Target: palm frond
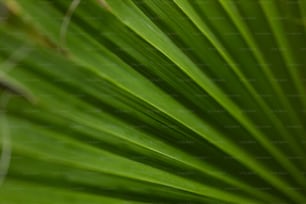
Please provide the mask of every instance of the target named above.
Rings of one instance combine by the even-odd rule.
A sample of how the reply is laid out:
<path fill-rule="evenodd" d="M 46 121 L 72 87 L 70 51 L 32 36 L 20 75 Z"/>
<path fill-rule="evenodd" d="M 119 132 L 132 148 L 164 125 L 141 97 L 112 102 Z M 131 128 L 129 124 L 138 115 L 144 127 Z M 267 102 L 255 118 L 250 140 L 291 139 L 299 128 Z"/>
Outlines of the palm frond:
<path fill-rule="evenodd" d="M 304 203 L 306 182 L 305 120 L 306 106 L 305 83 L 305 2 L 284 0 L 234 0 L 105 0 L 101 1 L 55 0 L 6 0 L 4 4 L 10 14 L 7 20 L 0 25 L 1 48 L 0 53 L 0 83 L 4 99 L 10 95 L 9 103 L 1 106 L 2 142 L 3 155 L 11 150 L 10 167 L 0 168 L 0 179 L 6 178 L 0 189 L 0 203 L 12 204 L 19 203 L 179 203 Z"/>

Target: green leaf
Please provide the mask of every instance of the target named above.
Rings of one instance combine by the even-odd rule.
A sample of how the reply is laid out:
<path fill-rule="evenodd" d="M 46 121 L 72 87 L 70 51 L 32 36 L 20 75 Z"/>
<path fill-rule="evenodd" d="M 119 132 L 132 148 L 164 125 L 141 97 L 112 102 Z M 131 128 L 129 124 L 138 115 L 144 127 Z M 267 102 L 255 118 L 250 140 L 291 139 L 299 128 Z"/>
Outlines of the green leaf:
<path fill-rule="evenodd" d="M 296 1 L 206 0 L 101 0 L 97 1 L 59 0 L 6 0 L 4 4 L 9 12 L 8 20 L 0 25 L 0 84 L 3 92 L 3 102 L 9 95 L 10 101 L 1 107 L 2 139 L 1 143 L 2 159 L 11 150 L 10 160 L 1 161 L 0 179 L 5 179 L 0 189 L 1 202 L 7 203 L 207 203 L 304 203 L 305 199 L 305 121 L 306 106 L 304 60 L 303 56 L 305 37 L 305 11 L 303 1 Z"/>

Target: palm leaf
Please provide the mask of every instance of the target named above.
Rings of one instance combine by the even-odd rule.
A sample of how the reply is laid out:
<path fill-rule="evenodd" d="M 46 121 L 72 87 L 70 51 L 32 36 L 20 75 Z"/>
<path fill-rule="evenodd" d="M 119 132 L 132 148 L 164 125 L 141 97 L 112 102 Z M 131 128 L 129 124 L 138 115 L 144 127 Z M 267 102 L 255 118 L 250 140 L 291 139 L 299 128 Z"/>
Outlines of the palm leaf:
<path fill-rule="evenodd" d="M 304 71 L 305 16 L 304 1 L 278 1 L 172 0 L 101 0 L 97 1 L 27 0 L 6 0 L 3 4 L 9 13 L 7 20 L 0 25 L 1 48 L 0 53 L 1 62 L 0 83 L 2 88 L 1 125 L 2 144 L 0 201 L 7 204 L 20 203 L 198 203 L 305 203 L 305 117 L 306 103 Z"/>

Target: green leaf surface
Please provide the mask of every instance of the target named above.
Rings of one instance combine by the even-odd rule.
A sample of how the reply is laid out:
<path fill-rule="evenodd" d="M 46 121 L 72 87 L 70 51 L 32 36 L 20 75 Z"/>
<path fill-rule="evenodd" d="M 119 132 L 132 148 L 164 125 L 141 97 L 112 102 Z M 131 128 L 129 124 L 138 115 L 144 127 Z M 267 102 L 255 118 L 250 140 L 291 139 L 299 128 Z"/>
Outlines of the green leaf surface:
<path fill-rule="evenodd" d="M 8 10 L 9 15 L 6 22 L 0 22 L 0 61 L 1 111 L 1 140 L 0 203 L 10 204 L 19 203 L 235 203 L 304 203 L 306 182 L 305 141 L 306 98 L 305 91 L 305 19 L 306 13 L 304 1 L 246 0 L 97 0 L 21 0 L 5 0 L 4 4 Z"/>

